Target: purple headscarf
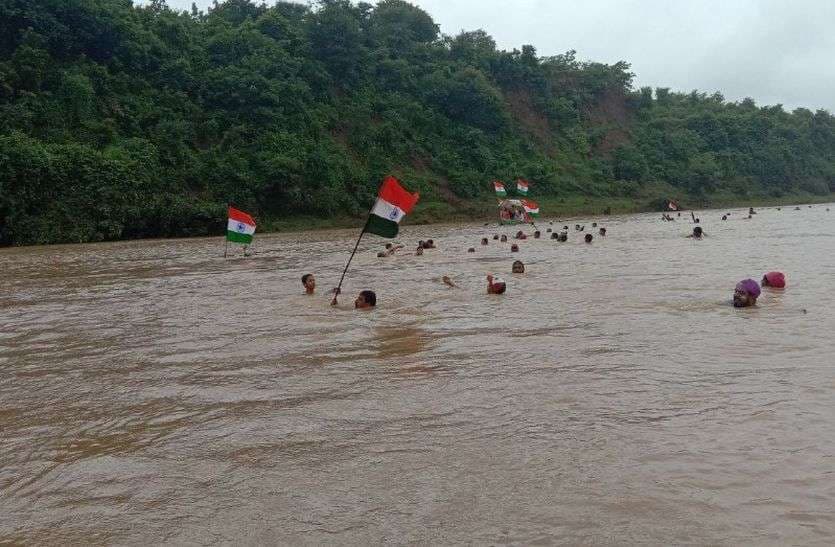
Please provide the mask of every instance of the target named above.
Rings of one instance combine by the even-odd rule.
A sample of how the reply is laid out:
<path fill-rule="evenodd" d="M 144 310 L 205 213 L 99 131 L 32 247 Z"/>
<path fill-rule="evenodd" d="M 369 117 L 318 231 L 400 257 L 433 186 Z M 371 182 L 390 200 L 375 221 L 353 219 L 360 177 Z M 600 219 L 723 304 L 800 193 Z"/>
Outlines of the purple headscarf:
<path fill-rule="evenodd" d="M 751 279 L 746 279 L 739 282 L 736 286 L 736 290 L 745 292 L 755 299 L 759 297 L 761 293 L 760 285 L 755 281 Z"/>

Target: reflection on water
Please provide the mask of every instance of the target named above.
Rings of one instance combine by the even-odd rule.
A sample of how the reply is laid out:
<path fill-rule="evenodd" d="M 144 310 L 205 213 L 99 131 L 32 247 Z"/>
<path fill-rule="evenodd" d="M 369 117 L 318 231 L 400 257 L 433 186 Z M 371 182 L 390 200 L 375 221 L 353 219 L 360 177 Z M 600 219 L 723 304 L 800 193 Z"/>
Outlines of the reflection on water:
<path fill-rule="evenodd" d="M 528 239 L 513 256 L 507 243 L 478 244 L 481 237 L 517 229 L 462 225 L 403 228 L 407 254 L 418 239 L 434 238 L 440 249 L 378 260 L 382 239 L 365 238 L 343 289 L 343 306 L 331 309 L 326 291 L 337 282 L 356 233 L 345 231 L 258 237 L 252 258 L 223 259 L 220 239 L 133 242 L 0 250 L 0 543 L 234 543 L 257 544 L 480 543 L 831 544 L 835 535 L 835 400 L 832 282 L 835 266 L 835 217 L 823 207 L 805 208 L 764 209 L 750 222 L 737 211 L 724 223 L 719 211 L 701 212 L 704 241 L 684 238 L 693 226 L 686 219 L 664 224 L 656 214 L 571 221 L 566 224 L 600 222 L 609 232 L 587 246 L 573 230 L 568 243 Z M 784 292 L 765 290 L 757 309 L 734 310 L 729 301 L 736 281 L 772 270 L 786 271 L 790 285 Z M 363 288 L 377 291 L 379 309 L 362 313 L 347 305 Z M 499 274 L 509 282 L 507 295 L 486 295 L 485 274 Z M 316 273 L 320 294 L 304 296 L 300 279 L 307 272 Z M 524 276 L 509 273 L 516 257 L 527 264 Z M 442 275 L 453 277 L 459 288 L 443 285 Z"/>

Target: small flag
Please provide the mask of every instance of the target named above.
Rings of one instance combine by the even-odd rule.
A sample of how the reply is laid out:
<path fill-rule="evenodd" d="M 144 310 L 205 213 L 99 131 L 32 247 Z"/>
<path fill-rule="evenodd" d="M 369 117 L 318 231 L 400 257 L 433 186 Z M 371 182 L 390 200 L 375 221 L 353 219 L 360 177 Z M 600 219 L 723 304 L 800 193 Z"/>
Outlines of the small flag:
<path fill-rule="evenodd" d="M 253 218 L 248 214 L 229 206 L 228 212 L 227 240 L 236 243 L 251 244 L 256 228 L 256 224 Z"/>
<path fill-rule="evenodd" d="M 540 211 L 539 206 L 536 202 L 522 198 L 521 202 L 524 208 L 526 213 L 532 217 L 538 216 Z"/>
<path fill-rule="evenodd" d="M 495 192 L 498 197 L 506 197 L 507 193 L 505 187 L 503 183 L 499 181 L 494 181 L 494 186 Z"/>
<path fill-rule="evenodd" d="M 387 238 L 395 238 L 399 231 L 399 224 L 403 217 L 411 211 L 419 199 L 419 193 L 412 194 L 405 190 L 394 177 L 388 176 L 383 182 L 378 193 L 378 197 L 368 218 L 365 231 Z"/>
<path fill-rule="evenodd" d="M 517 192 L 522 195 L 527 195 L 529 186 L 528 182 L 522 179 L 518 179 L 517 182 Z"/>

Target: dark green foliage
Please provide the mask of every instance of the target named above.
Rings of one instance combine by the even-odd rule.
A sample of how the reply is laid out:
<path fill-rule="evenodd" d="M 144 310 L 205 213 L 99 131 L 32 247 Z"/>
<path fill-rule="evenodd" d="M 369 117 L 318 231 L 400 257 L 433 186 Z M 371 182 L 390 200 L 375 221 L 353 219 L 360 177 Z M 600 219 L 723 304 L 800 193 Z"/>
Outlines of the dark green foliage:
<path fill-rule="evenodd" d="M 577 61 L 574 51 L 542 59 L 531 45 L 503 52 L 483 30 L 442 37 L 429 14 L 402 0 L 384 0 L 376 4 L 323 0 L 311 7 L 292 2 L 220 1 L 207 11 L 174 12 L 161 0 L 140 7 L 127 0 L 0 0 L 0 245 L 222 233 L 227 202 L 269 221 L 294 216 L 362 215 L 373 200 L 378 183 L 387 173 L 399 176 L 424 196 L 423 206 L 462 199 L 491 200 L 490 180 L 530 179 L 538 196 L 575 194 L 646 199 L 645 188 L 673 184 L 683 195 L 704 198 L 713 193 L 779 196 L 799 191 L 824 195 L 835 190 L 835 123 L 830 113 L 756 106 L 751 100 L 728 104 L 721 95 L 681 94 L 662 88 L 633 91 L 629 65 Z"/>

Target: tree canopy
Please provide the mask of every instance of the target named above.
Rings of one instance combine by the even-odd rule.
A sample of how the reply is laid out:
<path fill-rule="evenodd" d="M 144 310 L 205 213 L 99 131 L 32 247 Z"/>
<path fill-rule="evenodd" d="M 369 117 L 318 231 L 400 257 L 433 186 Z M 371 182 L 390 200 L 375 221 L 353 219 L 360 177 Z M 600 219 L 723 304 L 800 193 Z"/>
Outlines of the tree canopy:
<path fill-rule="evenodd" d="M 398 174 L 429 201 L 460 200 L 488 196 L 492 179 L 529 178 L 540 195 L 638 196 L 649 185 L 664 184 L 684 195 L 702 198 L 715 194 L 780 196 L 800 191 L 825 195 L 835 190 L 835 119 L 827 112 L 757 106 L 753 101 L 727 102 L 720 94 L 676 93 L 664 88 L 634 90 L 629 65 L 578 61 L 575 52 L 541 58 L 531 45 L 505 52 L 482 30 L 444 37 L 428 13 L 402 0 L 383 0 L 375 5 L 344 0 L 322 0 L 311 7 L 282 1 L 270 6 L 249 0 L 218 1 L 206 12 L 173 10 L 162 0 L 138 7 L 129 0 L 0 0 L 0 244 L 23 244 L 220 233 L 227 202 L 263 216 L 363 214 L 384 174 Z"/>

